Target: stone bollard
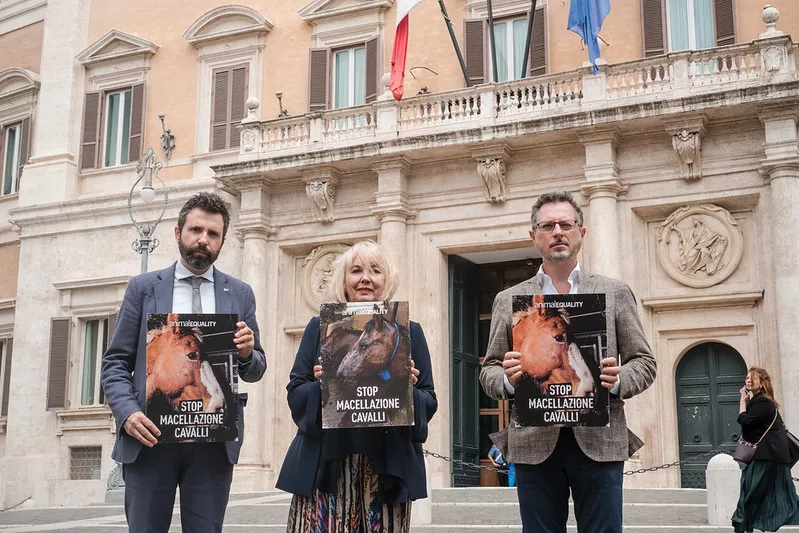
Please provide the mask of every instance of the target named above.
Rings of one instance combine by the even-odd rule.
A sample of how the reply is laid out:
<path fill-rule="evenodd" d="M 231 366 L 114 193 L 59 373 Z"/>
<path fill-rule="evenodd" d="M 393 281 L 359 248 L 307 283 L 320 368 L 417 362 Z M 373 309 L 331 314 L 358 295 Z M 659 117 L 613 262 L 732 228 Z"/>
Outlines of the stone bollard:
<path fill-rule="evenodd" d="M 730 526 L 732 516 L 736 508 L 739 496 L 740 488 L 741 469 L 737 462 L 728 454 L 721 453 L 712 457 L 708 463 L 706 471 L 708 522 L 710 526 Z"/>
<path fill-rule="evenodd" d="M 413 501 L 411 509 L 411 526 L 424 525 L 428 525 L 432 523 L 432 497 L 431 476 L 429 463 L 427 458 L 425 455 L 424 460 L 426 475 L 426 484 L 428 497 L 424 499 Z"/>

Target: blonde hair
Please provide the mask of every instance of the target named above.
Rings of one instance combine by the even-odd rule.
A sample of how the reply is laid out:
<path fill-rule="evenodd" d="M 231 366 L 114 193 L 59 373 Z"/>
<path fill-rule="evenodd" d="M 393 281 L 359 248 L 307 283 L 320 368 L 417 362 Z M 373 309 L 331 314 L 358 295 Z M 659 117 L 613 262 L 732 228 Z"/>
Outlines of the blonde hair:
<path fill-rule="evenodd" d="M 759 378 L 761 386 L 761 391 L 764 396 L 773 402 L 776 408 L 779 409 L 780 407 L 779 403 L 776 401 L 772 382 L 768 373 L 764 368 L 756 366 L 751 366 L 748 371 L 749 374 L 757 374 Z"/>
<path fill-rule="evenodd" d="M 390 300 L 398 287 L 398 278 L 382 247 L 371 240 L 365 240 L 355 244 L 335 260 L 332 265 L 332 272 L 326 293 L 326 301 L 333 302 L 346 303 L 345 281 L 347 272 L 357 258 L 366 265 L 378 265 L 385 276 L 385 285 L 381 296 L 381 300 Z"/>

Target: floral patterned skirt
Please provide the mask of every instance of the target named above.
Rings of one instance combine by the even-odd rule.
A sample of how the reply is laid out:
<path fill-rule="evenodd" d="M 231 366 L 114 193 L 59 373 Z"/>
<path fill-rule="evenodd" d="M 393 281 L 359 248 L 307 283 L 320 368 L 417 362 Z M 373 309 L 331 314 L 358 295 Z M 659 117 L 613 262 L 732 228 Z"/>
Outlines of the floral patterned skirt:
<path fill-rule="evenodd" d="M 328 494 L 315 490 L 310 498 L 294 495 L 290 506 L 287 533 L 408 533 L 410 529 L 411 501 L 393 504 L 377 501 L 379 482 L 378 476 L 372 473 L 372 464 L 367 455 L 350 455 L 341 460 L 336 492 Z"/>

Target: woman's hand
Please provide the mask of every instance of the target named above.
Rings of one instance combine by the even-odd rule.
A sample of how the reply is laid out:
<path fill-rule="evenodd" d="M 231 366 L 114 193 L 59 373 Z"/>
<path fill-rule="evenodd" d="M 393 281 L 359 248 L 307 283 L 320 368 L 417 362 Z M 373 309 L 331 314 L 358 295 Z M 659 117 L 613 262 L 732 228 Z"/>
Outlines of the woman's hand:
<path fill-rule="evenodd" d="M 744 400 L 748 400 L 750 397 L 750 392 L 745 386 L 740 389 L 741 399 Z"/>
<path fill-rule="evenodd" d="M 320 381 L 323 375 L 323 372 L 321 364 L 321 357 L 319 357 L 318 360 L 320 364 L 313 367 L 314 374 L 314 378 Z"/>
<path fill-rule="evenodd" d="M 413 360 L 412 359 L 410 365 L 412 384 L 416 385 L 418 381 L 418 377 L 420 373 L 420 371 L 419 370 L 415 368 L 415 365 Z"/>

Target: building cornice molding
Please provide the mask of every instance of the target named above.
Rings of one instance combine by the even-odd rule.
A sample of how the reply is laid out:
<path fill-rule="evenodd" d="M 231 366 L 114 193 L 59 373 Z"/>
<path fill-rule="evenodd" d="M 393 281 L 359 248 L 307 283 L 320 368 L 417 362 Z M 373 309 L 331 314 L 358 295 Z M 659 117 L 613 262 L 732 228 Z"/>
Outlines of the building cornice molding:
<path fill-rule="evenodd" d="M 334 0 L 314 0 L 301 9 L 298 13 L 303 20 L 311 24 L 317 23 L 318 21 L 334 17 L 351 15 L 375 10 L 378 11 L 384 11 L 390 8 L 394 2 L 393 0 L 369 0 L 357 2 L 344 2 L 344 5 L 335 7 L 328 7 L 332 4 L 338 3 Z"/>
<path fill-rule="evenodd" d="M 88 68 L 100 63 L 117 62 L 130 59 L 141 58 L 148 59 L 157 52 L 159 48 L 157 44 L 135 35 L 116 29 L 112 29 L 76 56 L 76 59 L 83 65 Z"/>
<path fill-rule="evenodd" d="M 253 8 L 241 5 L 224 5 L 208 11 L 192 23 L 182 37 L 197 49 L 211 42 L 251 35 L 259 35 L 268 33 L 274 27 L 273 23 Z"/>

